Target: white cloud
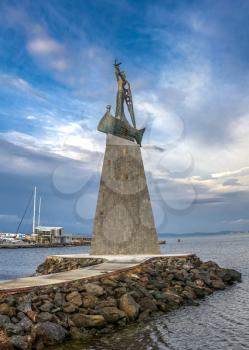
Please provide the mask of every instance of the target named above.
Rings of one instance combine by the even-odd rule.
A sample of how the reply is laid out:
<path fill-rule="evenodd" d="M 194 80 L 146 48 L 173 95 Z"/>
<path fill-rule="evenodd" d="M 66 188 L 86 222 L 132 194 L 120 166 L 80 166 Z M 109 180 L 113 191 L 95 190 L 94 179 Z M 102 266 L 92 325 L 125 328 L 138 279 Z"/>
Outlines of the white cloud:
<path fill-rule="evenodd" d="M 45 94 L 34 88 L 30 83 L 23 79 L 19 77 L 11 75 L 5 74 L 0 74 L 0 83 L 3 88 L 7 87 L 35 97 L 41 99 L 45 100 L 46 98 Z"/>

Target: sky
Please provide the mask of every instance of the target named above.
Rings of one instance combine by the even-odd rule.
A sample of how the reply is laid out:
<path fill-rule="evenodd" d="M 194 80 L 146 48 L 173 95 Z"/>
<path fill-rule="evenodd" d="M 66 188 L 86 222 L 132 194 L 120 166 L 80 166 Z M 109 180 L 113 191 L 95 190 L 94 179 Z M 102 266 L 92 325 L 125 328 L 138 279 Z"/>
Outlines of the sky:
<path fill-rule="evenodd" d="M 94 218 L 105 145 L 105 135 L 97 131 L 97 125 L 109 103 L 115 111 L 116 85 L 113 68 L 114 59 L 121 61 L 132 89 L 135 114 L 138 128 L 146 127 L 143 143 L 142 152 L 157 230 L 161 233 L 213 232 L 226 230 L 249 231 L 249 161 L 248 157 L 249 137 L 249 4 L 248 0 L 195 0 L 132 1 L 96 0 L 89 1 L 67 0 L 36 1 L 26 0 L 1 0 L 0 6 L 0 231 L 15 232 L 35 185 L 38 187 L 38 198 L 42 196 L 41 225 L 64 226 L 66 232 L 91 234 Z M 21 232 L 31 232 L 31 208 L 21 225 Z"/>

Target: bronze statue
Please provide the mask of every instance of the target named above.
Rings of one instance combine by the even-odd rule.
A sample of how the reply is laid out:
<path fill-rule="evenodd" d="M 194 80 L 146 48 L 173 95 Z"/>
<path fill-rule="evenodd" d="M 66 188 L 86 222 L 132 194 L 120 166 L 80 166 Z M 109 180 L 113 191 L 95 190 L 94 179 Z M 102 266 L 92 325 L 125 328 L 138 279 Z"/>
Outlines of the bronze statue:
<path fill-rule="evenodd" d="M 112 116 L 110 111 L 112 106 L 108 105 L 107 110 L 105 114 L 100 121 L 98 126 L 98 130 L 105 133 L 110 133 L 116 136 L 127 139 L 131 141 L 135 141 L 141 146 L 142 139 L 145 128 L 138 130 L 136 128 L 136 124 L 134 112 L 133 108 L 132 95 L 130 85 L 126 78 L 125 73 L 120 71 L 119 67 L 121 63 L 119 63 L 115 60 L 114 66 L 115 68 L 115 73 L 118 85 L 118 90 L 116 100 L 116 108 L 115 117 Z M 128 121 L 125 115 L 124 110 L 124 103 L 125 101 L 132 121 L 132 126 Z"/>

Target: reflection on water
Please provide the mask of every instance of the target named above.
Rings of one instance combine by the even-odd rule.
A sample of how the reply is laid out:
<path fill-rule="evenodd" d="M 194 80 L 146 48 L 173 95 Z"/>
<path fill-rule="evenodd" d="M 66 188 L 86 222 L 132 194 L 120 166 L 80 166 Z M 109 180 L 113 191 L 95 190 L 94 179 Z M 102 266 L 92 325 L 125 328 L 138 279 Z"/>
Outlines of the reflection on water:
<path fill-rule="evenodd" d="M 214 260 L 222 266 L 236 269 L 242 272 L 243 282 L 233 286 L 223 291 L 217 292 L 203 300 L 198 307 L 186 307 L 164 315 L 156 316 L 145 324 L 134 324 L 110 334 L 103 336 L 86 344 L 81 343 L 68 343 L 52 349 L 61 350 L 102 350 L 106 349 L 143 350 L 169 349 L 176 350 L 216 350 L 225 349 L 238 350 L 249 349 L 249 333 L 248 329 L 249 321 L 249 283 L 248 262 L 249 254 L 248 250 L 249 244 L 249 235 L 234 235 L 197 238 L 190 237 L 184 239 L 179 243 L 174 239 L 167 239 L 167 246 L 162 246 L 162 251 L 167 253 L 184 252 L 194 252 L 204 260 Z M 14 261 L 16 252 L 9 252 L 8 258 L 4 257 L 6 262 Z M 44 256 L 55 253 L 39 250 L 43 256 L 36 260 L 44 260 Z M 2 251 L 0 251 L 0 263 L 3 267 Z M 27 262 L 24 261 L 25 271 L 27 271 Z M 32 250 L 25 251 L 24 260 L 28 256 L 25 254 Z M 82 252 L 82 246 L 76 249 Z M 70 253 L 69 249 L 74 248 L 66 248 L 66 252 Z M 30 264 L 31 259 L 27 258 Z M 56 250 L 57 255 L 60 250 Z"/>

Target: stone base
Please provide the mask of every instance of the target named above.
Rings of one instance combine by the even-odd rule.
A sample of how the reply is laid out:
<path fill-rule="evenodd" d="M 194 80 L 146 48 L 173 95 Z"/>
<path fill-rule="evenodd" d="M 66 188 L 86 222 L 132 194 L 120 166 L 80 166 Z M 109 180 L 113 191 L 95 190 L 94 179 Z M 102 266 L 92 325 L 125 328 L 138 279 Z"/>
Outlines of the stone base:
<path fill-rule="evenodd" d="M 108 134 L 101 180 L 94 225 L 93 238 L 91 248 L 91 254 L 95 255 L 124 254 L 158 254 L 160 253 L 148 189 L 146 181 L 141 153 L 141 148 L 135 143 Z"/>

